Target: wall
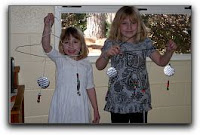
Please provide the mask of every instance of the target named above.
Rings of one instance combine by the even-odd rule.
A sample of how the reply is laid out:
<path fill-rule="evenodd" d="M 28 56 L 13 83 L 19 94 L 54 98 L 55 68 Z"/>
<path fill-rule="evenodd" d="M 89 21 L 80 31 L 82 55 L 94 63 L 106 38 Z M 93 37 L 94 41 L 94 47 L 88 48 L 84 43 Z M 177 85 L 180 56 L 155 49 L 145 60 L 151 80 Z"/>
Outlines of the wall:
<path fill-rule="evenodd" d="M 46 15 L 50 12 L 54 13 L 54 6 L 9 6 L 9 55 L 15 57 L 15 65 L 20 65 L 19 83 L 25 85 L 25 107 L 24 105 L 25 113 L 25 123 L 47 123 L 48 119 L 48 112 L 52 96 L 54 91 L 55 81 L 55 67 L 54 63 L 47 58 L 46 65 L 44 69 L 45 61 L 44 63 L 45 58 L 41 57 L 37 57 L 20 53 L 15 51 L 17 47 L 25 45 L 35 45 L 33 46 L 27 46 L 17 49 L 24 52 L 36 54 L 41 56 L 45 56 L 42 49 L 40 44 L 43 28 L 43 20 Z M 174 55 L 170 62 L 176 71 L 174 76 L 170 77 L 171 78 L 166 77 L 163 72 L 163 67 L 159 67 L 153 63 L 149 59 L 147 62 L 147 66 L 149 74 L 151 91 L 152 95 L 152 103 L 153 109 L 149 112 L 148 119 L 148 123 L 191 123 L 192 119 L 191 117 L 192 103 L 191 67 L 191 56 L 188 56 L 185 60 L 178 59 L 178 61 Z M 105 95 L 107 90 L 107 86 L 108 78 L 106 75 L 106 69 L 102 71 L 97 70 L 93 61 L 94 80 L 95 82 L 98 101 L 101 118 L 101 123 L 110 123 L 110 113 L 103 111 L 105 103 Z M 50 86 L 46 89 L 42 90 L 41 102 L 37 104 L 37 96 L 40 91 L 40 88 L 37 84 L 37 79 L 43 75 L 43 71 L 45 71 L 44 75 L 48 77 L 50 81 Z M 166 83 L 168 79 L 170 80 L 170 88 L 168 92 L 166 89 Z M 54 38 L 52 35 L 52 45 L 54 45 Z M 52 32 L 54 33 L 54 28 Z M 108 64 L 107 68 L 110 66 Z"/>

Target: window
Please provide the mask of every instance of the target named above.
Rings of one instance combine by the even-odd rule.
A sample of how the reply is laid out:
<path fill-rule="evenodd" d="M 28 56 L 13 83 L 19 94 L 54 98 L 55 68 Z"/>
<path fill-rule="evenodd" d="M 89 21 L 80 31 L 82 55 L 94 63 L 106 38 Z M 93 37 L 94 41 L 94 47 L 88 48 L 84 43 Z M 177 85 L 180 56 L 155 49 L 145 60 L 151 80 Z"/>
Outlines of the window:
<path fill-rule="evenodd" d="M 186 14 L 142 14 L 142 18 L 143 18 L 145 24 L 150 31 L 149 36 L 154 42 L 154 44 L 159 51 L 161 52 L 165 51 L 165 45 L 169 39 L 170 39 L 174 40 L 178 47 L 175 53 L 182 54 L 186 54 L 191 53 L 191 16 Z"/>
<path fill-rule="evenodd" d="M 177 44 L 178 48 L 176 53 L 180 54 L 184 54 L 191 53 L 191 6 L 172 5 L 170 6 L 136 6 L 141 13 L 144 22 L 147 27 L 150 31 L 148 36 L 154 41 L 154 45 L 158 48 L 159 51 L 164 52 L 165 44 L 171 37 Z M 107 38 L 109 29 L 116 12 L 121 6 L 56 6 L 55 10 L 57 18 L 61 20 L 60 22 L 58 21 L 55 23 L 56 27 L 56 35 L 60 35 L 60 31 L 61 29 L 69 26 L 73 26 L 77 27 L 82 30 L 86 39 L 86 43 L 89 49 L 89 56 L 99 56 L 101 52 L 100 49 L 101 49 L 106 38 Z M 56 43 L 58 43 L 58 38 Z"/>

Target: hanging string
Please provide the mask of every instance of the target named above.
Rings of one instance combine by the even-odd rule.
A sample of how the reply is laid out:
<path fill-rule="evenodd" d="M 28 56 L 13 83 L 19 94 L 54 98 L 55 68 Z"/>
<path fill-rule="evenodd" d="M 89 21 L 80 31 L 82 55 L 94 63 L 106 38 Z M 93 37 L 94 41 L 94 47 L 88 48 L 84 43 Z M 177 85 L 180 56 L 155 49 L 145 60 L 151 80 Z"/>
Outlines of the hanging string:
<path fill-rule="evenodd" d="M 116 76 L 117 76 L 118 73 L 116 69 L 114 68 L 116 67 L 112 67 L 108 68 L 108 69 L 106 73 L 110 78 L 112 78 Z M 123 42 L 121 42 L 118 46 L 120 47 L 124 44 L 128 42 L 129 40 L 135 36 L 135 35 L 132 36 L 128 38 L 128 39 Z M 153 50 L 156 48 L 150 48 L 148 49 L 139 49 L 135 50 L 137 49 L 133 50 L 131 51 L 138 51 L 149 50 Z M 114 41 L 114 44 L 118 44 L 117 41 Z M 120 55 L 124 52 L 120 52 L 120 54 L 118 55 Z M 116 46 L 114 45 L 112 44 L 112 46 Z"/>
<path fill-rule="evenodd" d="M 42 77 L 41 77 L 37 80 L 38 84 L 41 88 L 39 93 L 38 94 L 37 102 L 40 103 L 40 101 L 42 94 L 42 89 L 44 89 L 48 87 L 50 83 L 50 82 L 47 77 L 45 77 L 46 62 L 46 57 L 44 60 L 43 74 Z"/>
<path fill-rule="evenodd" d="M 42 77 L 40 77 L 37 81 L 38 84 L 41 88 L 39 93 L 38 94 L 37 101 L 39 104 L 41 99 L 42 93 L 41 95 L 42 89 L 43 88 L 44 89 L 48 87 L 50 82 L 49 82 L 48 78 L 43 75 L 45 75 L 46 61 L 46 56 L 44 59 L 44 64 Z M 51 29 L 51 23 L 50 21 L 49 28 L 50 26 L 50 30 L 49 34 L 43 36 L 43 37 L 46 36 L 50 35 L 50 34 L 52 30 Z"/>

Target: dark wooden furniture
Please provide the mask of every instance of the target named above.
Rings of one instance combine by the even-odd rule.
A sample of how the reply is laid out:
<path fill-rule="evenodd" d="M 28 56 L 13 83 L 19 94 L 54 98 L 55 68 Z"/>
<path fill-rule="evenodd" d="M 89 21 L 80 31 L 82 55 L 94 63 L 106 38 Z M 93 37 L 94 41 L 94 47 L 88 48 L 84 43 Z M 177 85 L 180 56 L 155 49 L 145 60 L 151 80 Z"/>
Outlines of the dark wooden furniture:
<path fill-rule="evenodd" d="M 24 94 L 25 86 L 23 85 L 19 85 L 18 80 L 18 74 L 20 70 L 20 68 L 21 67 L 18 66 L 14 67 L 14 88 L 17 89 L 17 94 L 15 96 L 11 97 L 10 101 L 15 103 L 14 104 L 11 110 L 11 117 L 10 122 L 13 123 L 24 123 Z"/>

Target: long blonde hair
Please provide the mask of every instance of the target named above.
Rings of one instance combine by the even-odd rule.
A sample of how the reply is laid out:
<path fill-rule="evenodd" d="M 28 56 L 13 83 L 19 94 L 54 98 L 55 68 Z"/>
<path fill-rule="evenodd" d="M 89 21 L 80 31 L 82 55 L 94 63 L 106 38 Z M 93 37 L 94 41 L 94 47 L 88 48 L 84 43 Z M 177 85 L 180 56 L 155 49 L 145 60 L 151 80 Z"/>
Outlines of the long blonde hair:
<path fill-rule="evenodd" d="M 132 22 L 136 21 L 138 26 L 137 30 L 136 39 L 135 37 L 135 42 L 139 42 L 144 40 L 147 36 L 147 31 L 146 27 L 143 22 L 140 14 L 137 8 L 133 6 L 124 6 L 120 8 L 117 12 L 114 19 L 112 24 L 111 27 L 108 39 L 113 40 L 117 40 L 122 41 L 122 37 L 119 27 L 120 29 L 120 25 L 123 20 L 127 17 L 129 17 Z"/>
<path fill-rule="evenodd" d="M 62 41 L 65 39 L 69 39 L 70 37 L 70 35 L 77 39 L 81 42 L 81 49 L 79 53 L 79 56 L 77 56 L 79 60 L 87 57 L 88 55 L 88 49 L 85 42 L 85 39 L 82 32 L 76 28 L 72 27 L 67 27 L 69 28 L 64 29 L 63 28 L 60 36 L 59 47 L 59 51 L 60 53 L 65 55 L 64 51 L 63 50 L 63 46 Z"/>

